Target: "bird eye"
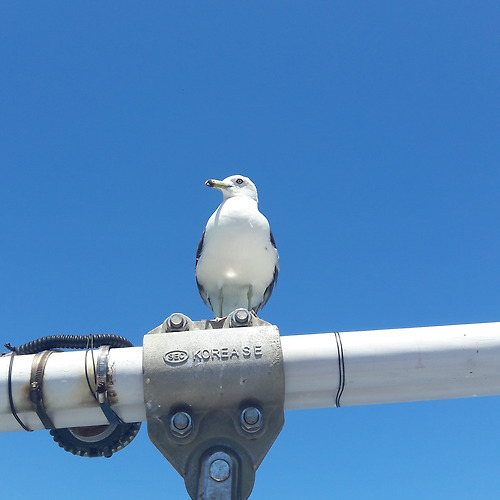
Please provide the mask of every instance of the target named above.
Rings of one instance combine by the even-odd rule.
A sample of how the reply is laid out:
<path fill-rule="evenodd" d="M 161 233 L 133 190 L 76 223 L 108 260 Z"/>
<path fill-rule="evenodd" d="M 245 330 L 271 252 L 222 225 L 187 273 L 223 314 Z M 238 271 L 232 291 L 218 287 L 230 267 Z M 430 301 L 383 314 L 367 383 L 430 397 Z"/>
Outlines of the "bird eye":
<path fill-rule="evenodd" d="M 238 184 L 242 184 L 243 183 L 243 179 L 239 178 L 234 181 Z"/>

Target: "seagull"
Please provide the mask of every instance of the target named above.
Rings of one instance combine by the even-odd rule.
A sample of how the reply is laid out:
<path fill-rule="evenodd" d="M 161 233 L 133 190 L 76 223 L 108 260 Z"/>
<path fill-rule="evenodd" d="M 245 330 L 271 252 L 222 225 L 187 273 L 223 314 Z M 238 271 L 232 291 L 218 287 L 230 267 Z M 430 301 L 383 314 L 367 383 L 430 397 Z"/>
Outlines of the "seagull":
<path fill-rule="evenodd" d="M 198 246 L 196 257 L 196 279 L 200 295 L 205 303 L 212 309 L 215 317 L 222 318 L 238 308 L 244 308 L 255 313 L 266 304 L 277 281 L 279 269 L 276 245 L 268 220 L 258 209 L 258 198 L 256 186 L 249 178 L 241 175 L 233 175 L 221 180 L 210 179 L 205 182 L 206 186 L 220 190 L 223 195 L 223 201 L 209 219 Z"/>

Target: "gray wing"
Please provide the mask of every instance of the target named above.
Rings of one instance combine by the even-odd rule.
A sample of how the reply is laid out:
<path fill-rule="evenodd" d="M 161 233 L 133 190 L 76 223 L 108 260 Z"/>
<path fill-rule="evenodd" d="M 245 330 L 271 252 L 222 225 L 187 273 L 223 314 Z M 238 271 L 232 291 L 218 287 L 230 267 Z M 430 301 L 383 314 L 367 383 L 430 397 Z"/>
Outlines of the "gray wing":
<path fill-rule="evenodd" d="M 271 281 L 267 287 L 263 295 L 263 299 L 261 303 L 256 306 L 253 310 L 257 314 L 258 310 L 265 306 L 273 292 L 274 288 L 277 283 L 279 271 L 279 266 L 277 262 L 274 269 L 273 277 Z M 270 229 L 270 241 L 274 248 L 277 249 L 275 241 L 274 236 Z"/>
<path fill-rule="evenodd" d="M 203 302 L 211 307 L 211 305 L 209 301 L 208 296 L 204 288 L 199 282 L 197 277 L 195 273 L 198 290 Z M 195 271 L 197 266 L 203 250 L 204 240 L 205 234 L 205 230 L 204 230 L 197 248 L 196 256 Z"/>

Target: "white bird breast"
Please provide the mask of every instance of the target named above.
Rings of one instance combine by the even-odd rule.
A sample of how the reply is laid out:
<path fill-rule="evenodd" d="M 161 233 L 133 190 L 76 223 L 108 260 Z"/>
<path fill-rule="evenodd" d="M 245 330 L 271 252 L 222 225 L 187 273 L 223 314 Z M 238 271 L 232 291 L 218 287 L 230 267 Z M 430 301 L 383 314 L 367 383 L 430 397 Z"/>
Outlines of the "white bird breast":
<path fill-rule="evenodd" d="M 252 285 L 255 293 L 262 295 L 272 279 L 278 258 L 277 251 L 270 241 L 270 230 L 268 221 L 258 210 L 255 202 L 246 198 L 232 198 L 223 203 L 210 218 L 206 227 L 203 249 L 197 268 L 197 279 L 202 283 L 209 295 L 216 290 L 209 290 L 208 282 L 219 289 L 228 286 L 247 286 Z"/>

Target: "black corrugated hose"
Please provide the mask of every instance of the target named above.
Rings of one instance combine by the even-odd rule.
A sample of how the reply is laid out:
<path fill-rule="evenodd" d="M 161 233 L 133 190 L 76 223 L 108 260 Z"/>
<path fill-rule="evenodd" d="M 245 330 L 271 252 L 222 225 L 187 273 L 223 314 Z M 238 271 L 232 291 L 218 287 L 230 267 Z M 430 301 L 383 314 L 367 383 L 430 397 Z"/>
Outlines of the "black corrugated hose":
<path fill-rule="evenodd" d="M 112 334 L 99 334 L 97 335 L 53 335 L 44 337 L 28 342 L 17 347 L 12 347 L 9 343 L 5 344 L 6 348 L 18 354 L 35 354 L 45 350 L 62 349 L 85 349 L 89 347 L 89 339 L 94 347 L 99 347 L 103 345 L 109 345 L 113 348 L 128 347 L 134 346 L 129 340 L 121 336 Z"/>

